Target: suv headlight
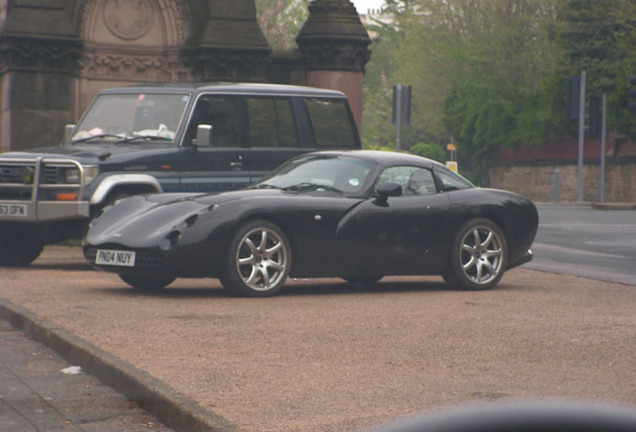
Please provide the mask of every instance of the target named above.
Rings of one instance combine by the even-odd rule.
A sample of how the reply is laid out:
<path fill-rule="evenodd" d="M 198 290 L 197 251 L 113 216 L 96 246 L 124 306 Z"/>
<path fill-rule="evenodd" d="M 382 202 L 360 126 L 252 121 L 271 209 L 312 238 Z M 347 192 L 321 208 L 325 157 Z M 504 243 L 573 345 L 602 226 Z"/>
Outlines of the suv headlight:
<path fill-rule="evenodd" d="M 64 174 L 64 179 L 66 184 L 80 184 L 80 170 L 75 167 L 70 167 L 65 169 Z M 84 174 L 84 180 L 85 184 L 90 183 L 98 175 L 99 171 L 98 166 L 83 166 Z"/>
<path fill-rule="evenodd" d="M 90 183 L 96 178 L 99 173 L 99 168 L 100 167 L 91 165 L 92 166 L 84 166 L 84 178 L 85 184 L 89 184 Z"/>
<path fill-rule="evenodd" d="M 64 179 L 66 184 L 79 184 L 80 182 L 80 170 L 77 168 L 66 168 L 65 171 Z"/>

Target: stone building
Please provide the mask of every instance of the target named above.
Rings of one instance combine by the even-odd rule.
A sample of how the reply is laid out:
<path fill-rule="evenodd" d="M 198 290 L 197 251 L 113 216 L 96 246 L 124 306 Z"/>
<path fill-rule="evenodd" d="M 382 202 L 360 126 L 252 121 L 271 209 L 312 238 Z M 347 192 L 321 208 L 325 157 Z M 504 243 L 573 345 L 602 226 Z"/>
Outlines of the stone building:
<path fill-rule="evenodd" d="M 311 3 L 309 17 L 297 38 L 299 50 L 274 54 L 257 23 L 254 0 L 0 0 L 0 152 L 57 144 L 63 134 L 64 125 L 75 122 L 97 92 L 102 88 L 130 84 L 211 81 L 273 82 L 311 85 L 344 91 L 349 97 L 357 123 L 361 125 L 362 105 L 362 77 L 369 54 L 369 38 L 352 4 L 347 0 L 316 0 Z"/>

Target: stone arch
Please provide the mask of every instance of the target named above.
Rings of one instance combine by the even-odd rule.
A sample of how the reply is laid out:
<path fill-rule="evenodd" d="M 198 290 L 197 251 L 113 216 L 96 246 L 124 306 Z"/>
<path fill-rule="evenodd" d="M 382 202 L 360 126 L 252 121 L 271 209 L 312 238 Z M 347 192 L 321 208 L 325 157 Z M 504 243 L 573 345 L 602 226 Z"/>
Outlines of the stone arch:
<path fill-rule="evenodd" d="M 79 13 L 79 37 L 84 46 L 79 61 L 75 106 L 77 115 L 83 111 L 97 92 L 102 88 L 143 82 L 162 83 L 191 80 L 191 73 L 180 57 L 180 49 L 184 47 L 190 36 L 188 2 L 174 0 L 92 0 L 84 2 Z"/>
<path fill-rule="evenodd" d="M 95 0 L 85 3 L 81 21 L 80 37 L 83 41 L 103 45 L 114 45 L 122 47 L 142 46 L 155 47 L 173 47 L 182 46 L 186 39 L 186 22 L 183 9 L 188 4 L 183 2 L 178 3 L 174 0 Z"/>

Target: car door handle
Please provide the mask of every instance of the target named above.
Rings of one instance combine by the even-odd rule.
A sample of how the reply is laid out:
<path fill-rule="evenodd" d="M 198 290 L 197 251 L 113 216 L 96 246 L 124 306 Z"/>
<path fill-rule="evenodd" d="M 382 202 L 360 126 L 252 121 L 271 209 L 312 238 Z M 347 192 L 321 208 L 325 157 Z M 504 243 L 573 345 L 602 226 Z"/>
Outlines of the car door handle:
<path fill-rule="evenodd" d="M 239 161 L 235 162 L 231 162 L 230 164 L 230 168 L 233 170 L 241 170 L 242 168 L 242 161 Z"/>

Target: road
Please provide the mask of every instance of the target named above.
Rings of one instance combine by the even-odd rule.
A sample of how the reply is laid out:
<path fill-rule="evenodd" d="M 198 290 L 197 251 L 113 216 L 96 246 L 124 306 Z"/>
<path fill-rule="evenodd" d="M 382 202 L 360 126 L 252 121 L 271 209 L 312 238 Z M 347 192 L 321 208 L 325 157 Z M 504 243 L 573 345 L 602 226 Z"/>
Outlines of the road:
<path fill-rule="evenodd" d="M 588 205 L 539 205 L 540 222 L 539 231 L 532 249 L 535 254 L 535 259 L 524 267 L 562 274 L 572 274 L 594 279 L 636 285 L 636 210 L 597 210 Z"/>
<path fill-rule="evenodd" d="M 632 286 L 517 268 L 507 273 L 495 290 L 475 292 L 453 291 L 438 277 L 388 277 L 372 289 L 354 289 L 338 279 L 291 281 L 277 297 L 264 299 L 230 298 L 215 280 L 180 280 L 156 294 L 129 289 L 114 275 L 92 271 L 77 248 L 47 248 L 31 267 L 0 269 L 0 298 L 27 309 L 54 330 L 69 333 L 174 390 L 232 427 L 223 430 L 251 432 L 350 432 L 365 429 L 410 414 L 440 410 L 452 406 L 497 401 L 536 399 L 574 399 L 636 405 L 636 337 L 636 291 Z"/>

